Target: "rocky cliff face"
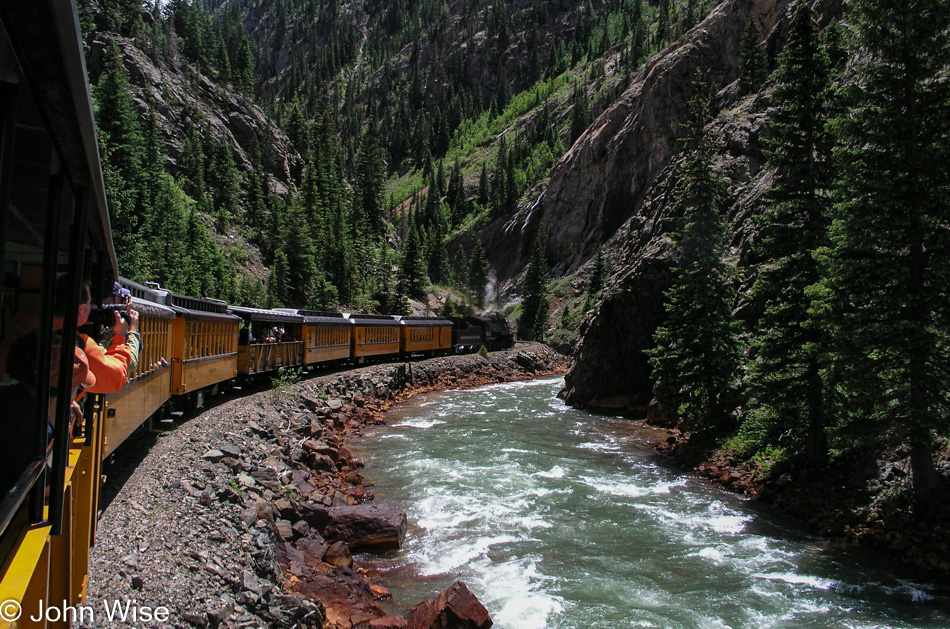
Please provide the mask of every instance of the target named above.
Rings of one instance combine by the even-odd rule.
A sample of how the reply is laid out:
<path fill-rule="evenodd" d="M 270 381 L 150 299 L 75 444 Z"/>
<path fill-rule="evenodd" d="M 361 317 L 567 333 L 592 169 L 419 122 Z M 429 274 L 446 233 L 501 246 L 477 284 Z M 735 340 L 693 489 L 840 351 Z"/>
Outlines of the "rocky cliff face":
<path fill-rule="evenodd" d="M 750 244 L 755 238 L 752 216 L 756 200 L 768 186 L 768 173 L 764 172 L 760 141 L 769 132 L 764 120 L 768 92 L 740 99 L 735 95 L 739 44 L 746 23 L 752 15 L 768 35 L 766 43 L 771 63 L 784 41 L 790 0 L 726 0 L 681 40 L 655 57 L 626 91 L 579 139 L 554 170 L 548 188 L 495 238 L 494 250 L 513 252 L 506 261 L 506 277 L 515 277 L 536 234 L 543 232 L 553 275 L 588 272 L 584 268 L 601 242 L 614 271 L 596 309 L 583 322 L 574 364 L 566 379 L 565 398 L 572 405 L 642 416 L 652 398 L 650 369 L 642 351 L 652 346 L 652 333 L 664 316 L 662 294 L 669 284 L 672 254 L 663 219 L 672 215 L 680 130 L 687 118 L 687 105 L 697 71 L 718 93 L 711 103 L 718 117 L 711 123 L 723 143 L 717 166 L 730 182 L 728 220 L 735 235 L 728 256 L 738 266 L 755 266 Z M 820 16 L 839 15 L 842 3 L 833 0 L 818 7 Z M 742 312 L 749 316 L 754 309 L 744 305 Z"/>
<path fill-rule="evenodd" d="M 234 160 L 240 172 L 250 172 L 253 167 L 249 156 L 252 144 L 257 143 L 262 153 L 263 166 L 268 174 L 272 191 L 282 195 L 300 179 L 304 163 L 284 134 L 250 98 L 215 83 L 203 75 L 184 71 L 185 63 L 178 67 L 156 59 L 138 47 L 135 39 L 103 33 L 92 40 L 87 56 L 91 77 L 98 77 L 107 43 L 110 39 L 118 44 L 124 65 L 130 76 L 130 83 L 142 120 L 147 120 L 150 101 L 164 142 L 163 150 L 171 172 L 175 172 L 189 126 L 207 124 L 215 140 L 226 139 L 231 146 Z"/>

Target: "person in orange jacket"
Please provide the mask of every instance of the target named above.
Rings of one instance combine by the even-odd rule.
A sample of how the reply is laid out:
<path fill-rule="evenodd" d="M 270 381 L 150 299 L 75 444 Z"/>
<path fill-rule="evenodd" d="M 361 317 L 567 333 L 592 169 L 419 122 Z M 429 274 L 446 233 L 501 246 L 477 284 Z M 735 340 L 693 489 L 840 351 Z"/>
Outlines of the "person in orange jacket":
<path fill-rule="evenodd" d="M 108 347 L 104 348 L 86 334 L 79 334 L 84 344 L 84 351 L 88 359 L 90 371 L 95 375 L 96 383 L 87 390 L 91 393 L 98 394 L 114 393 L 122 389 L 128 381 L 128 373 L 133 354 L 126 341 L 128 334 L 137 334 L 138 312 L 129 308 L 128 312 L 130 321 L 126 322 L 120 315 L 118 311 L 114 311 L 115 322 L 112 328 L 114 334 Z M 89 321 L 90 314 L 93 309 L 91 296 L 90 283 L 84 282 L 77 322 L 77 326 L 81 327 Z"/>
<path fill-rule="evenodd" d="M 112 329 L 113 335 L 108 346 L 104 348 L 86 334 L 79 334 L 79 345 L 87 357 L 90 369 L 95 377 L 96 383 L 87 389 L 90 393 L 101 394 L 113 393 L 122 389 L 128 381 L 128 372 L 132 359 L 133 353 L 126 341 L 128 335 L 137 334 L 138 320 L 138 312 L 129 308 L 127 312 L 130 320 L 126 322 L 117 311 L 113 312 L 115 319 Z M 7 378 L 6 365 L 9 354 L 10 344 L 18 337 L 38 328 L 39 313 L 31 309 L 17 314 L 11 321 L 5 338 L 0 346 L 0 377 Z M 63 326 L 63 306 L 67 289 L 66 276 L 62 276 L 57 283 L 55 307 L 56 313 L 53 324 L 54 330 L 60 330 Z M 83 285 L 78 315 L 77 326 L 81 327 L 87 323 L 93 308 L 90 285 L 87 280 Z"/>

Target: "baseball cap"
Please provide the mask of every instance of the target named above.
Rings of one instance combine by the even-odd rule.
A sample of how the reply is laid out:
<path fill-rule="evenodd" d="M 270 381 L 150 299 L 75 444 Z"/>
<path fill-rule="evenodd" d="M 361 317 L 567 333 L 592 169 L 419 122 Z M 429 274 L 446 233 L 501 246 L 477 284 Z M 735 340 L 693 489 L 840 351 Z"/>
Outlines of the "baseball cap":
<path fill-rule="evenodd" d="M 130 291 L 122 286 L 118 281 L 112 283 L 106 293 L 114 297 L 125 297 L 130 296 Z"/>

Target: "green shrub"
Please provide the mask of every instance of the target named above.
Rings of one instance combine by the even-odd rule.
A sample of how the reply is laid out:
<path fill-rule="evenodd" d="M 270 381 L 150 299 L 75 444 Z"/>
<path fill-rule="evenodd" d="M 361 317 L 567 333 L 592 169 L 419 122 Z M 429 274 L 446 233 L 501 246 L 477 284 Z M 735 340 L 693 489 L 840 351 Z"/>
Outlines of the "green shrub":
<path fill-rule="evenodd" d="M 302 368 L 286 367 L 280 367 L 276 376 L 272 377 L 272 394 L 275 405 L 280 402 L 285 394 L 289 393 L 292 388 L 300 381 L 303 372 Z"/>

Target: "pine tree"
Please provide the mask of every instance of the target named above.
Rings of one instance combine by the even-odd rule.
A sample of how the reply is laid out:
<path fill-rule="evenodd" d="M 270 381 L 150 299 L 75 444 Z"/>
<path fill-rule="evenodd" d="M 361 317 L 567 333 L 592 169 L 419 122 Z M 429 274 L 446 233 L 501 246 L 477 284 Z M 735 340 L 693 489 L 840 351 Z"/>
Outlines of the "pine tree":
<path fill-rule="evenodd" d="M 370 120 L 360 146 L 360 150 L 357 156 L 356 187 L 357 193 L 356 204 L 357 220 L 367 228 L 372 236 L 381 237 L 383 233 L 383 186 L 385 171 L 376 125 L 374 121 Z"/>
<path fill-rule="evenodd" d="M 237 87 L 248 96 L 253 96 L 253 58 L 250 43 L 245 31 L 241 38 L 237 51 L 236 61 L 233 70 L 234 80 Z"/>
<path fill-rule="evenodd" d="M 684 29 L 687 30 L 691 29 L 696 23 L 697 18 L 696 11 L 696 0 L 688 0 L 686 14 L 684 18 Z"/>
<path fill-rule="evenodd" d="M 547 288 L 547 266 L 540 238 L 535 241 L 530 260 L 526 268 L 522 288 L 522 311 L 518 321 L 518 336 L 523 339 L 543 341 L 544 333 L 547 322 L 548 309 Z"/>
<path fill-rule="evenodd" d="M 400 293 L 416 299 L 424 299 L 428 281 L 422 246 L 418 232 L 413 221 L 410 221 L 407 237 L 403 247 L 400 271 Z"/>
<path fill-rule="evenodd" d="M 254 140 L 249 153 L 252 169 L 248 176 L 245 191 L 245 210 L 244 223 L 258 238 L 263 230 L 267 208 L 266 206 L 269 189 L 267 175 L 263 165 L 258 143 Z"/>
<path fill-rule="evenodd" d="M 129 76 L 123 64 L 118 46 L 111 40 L 105 54 L 103 71 L 94 90 L 95 114 L 104 160 L 104 181 L 110 208 L 115 241 L 120 244 L 117 248 L 117 260 L 120 271 L 128 276 L 145 263 L 141 254 L 140 221 L 146 222 L 148 218 L 140 205 L 143 198 L 143 161 L 145 157 L 145 141 L 129 84 Z"/>
<path fill-rule="evenodd" d="M 458 225 L 464 217 L 466 213 L 466 201 L 464 185 L 464 180 L 460 164 L 456 162 L 453 167 L 448 184 L 447 199 L 451 212 L 452 225 Z"/>
<path fill-rule="evenodd" d="M 671 4 L 670 0 L 660 0 L 657 12 L 657 22 L 655 35 L 656 41 L 656 49 L 660 51 L 669 41 L 669 33 L 671 25 Z"/>
<path fill-rule="evenodd" d="M 491 202 L 494 216 L 502 215 L 506 208 L 507 181 L 506 176 L 508 173 L 508 152 L 506 136 L 502 134 L 499 139 L 491 188 Z"/>
<path fill-rule="evenodd" d="M 224 232 L 235 217 L 241 192 L 241 180 L 233 157 L 231 143 L 224 139 L 213 141 L 213 148 L 210 167 L 208 171 L 208 185 L 211 192 L 212 200 L 215 211 L 215 217 L 220 231 Z"/>
<path fill-rule="evenodd" d="M 489 180 L 487 166 L 487 161 L 482 163 L 482 167 L 479 179 L 479 183 L 477 201 L 480 205 L 484 207 L 488 205 L 490 200 L 490 193 Z"/>
<path fill-rule="evenodd" d="M 932 451 L 934 431 L 946 431 L 950 417 L 950 353 L 948 347 L 950 308 L 946 287 L 950 284 L 950 200 L 946 184 L 950 179 L 950 84 L 945 80 L 950 63 L 950 4 L 945 0 L 856 0 L 850 4 L 853 83 L 844 96 L 849 108 L 834 126 L 839 144 L 840 201 L 835 207 L 827 265 L 826 293 L 832 319 L 834 383 L 843 396 L 837 444 L 870 438 L 883 445 L 909 446 L 915 506 L 921 516 L 933 512 L 937 480 Z"/>
<path fill-rule="evenodd" d="M 268 308 L 284 307 L 289 291 L 289 284 L 288 279 L 289 265 L 286 253 L 282 250 L 278 250 L 275 255 L 274 261 L 271 267 L 268 278 L 266 303 Z"/>
<path fill-rule="evenodd" d="M 726 426 L 730 411 L 729 402 L 741 355 L 736 323 L 732 315 L 735 291 L 728 284 L 733 271 L 722 259 L 725 248 L 725 225 L 721 214 L 725 191 L 724 180 L 712 170 L 715 147 L 712 133 L 704 127 L 709 119 L 704 84 L 698 78 L 694 84 L 694 94 L 690 101 L 691 118 L 684 141 L 685 156 L 681 171 L 676 203 L 682 212 L 681 226 L 674 234 L 678 259 L 674 266 L 672 284 L 664 294 L 667 319 L 654 333 L 656 347 L 648 353 L 658 385 L 656 392 L 659 400 L 675 408 L 693 432 L 713 437 Z"/>
<path fill-rule="evenodd" d="M 469 290 L 472 294 L 474 303 L 480 308 L 484 306 L 485 296 L 485 291 L 488 279 L 490 267 L 484 249 L 480 240 L 476 239 L 471 252 L 471 257 L 469 261 L 467 283 Z"/>
<path fill-rule="evenodd" d="M 821 465 L 827 453 L 825 434 L 826 413 L 821 374 L 822 356 L 826 346 L 819 326 L 810 313 L 812 305 L 809 289 L 820 280 L 815 251 L 826 244 L 830 201 L 830 139 L 826 129 L 830 80 L 829 61 L 822 47 L 814 14 L 806 2 L 800 2 L 790 26 L 789 37 L 779 61 L 769 117 L 774 137 L 768 144 L 768 167 L 774 170 L 773 186 L 768 196 L 769 206 L 761 219 L 763 225 L 757 250 L 763 261 L 752 295 L 766 304 L 753 347 L 751 386 L 753 401 L 753 418 L 744 428 L 758 443 L 786 447 L 793 456 L 803 451 L 812 465 Z"/>
<path fill-rule="evenodd" d="M 587 288 L 587 296 L 586 300 L 588 310 L 593 304 L 593 302 L 599 292 L 603 287 L 607 274 L 607 270 L 606 263 L 603 256 L 602 247 L 598 247 L 594 261 L 592 265 Z"/>
<path fill-rule="evenodd" d="M 215 255 L 216 249 L 208 229 L 202 220 L 194 203 L 188 212 L 185 232 L 186 254 L 183 262 L 185 269 L 183 292 L 187 294 L 203 297 L 216 297 Z"/>
<path fill-rule="evenodd" d="M 314 304 L 315 288 L 314 283 L 319 271 L 315 262 L 316 249 L 307 226 L 306 213 L 297 198 L 290 202 L 282 222 L 282 251 L 286 253 L 287 270 L 285 294 L 279 296 L 284 305 L 299 307 L 310 307 Z"/>
<path fill-rule="evenodd" d="M 590 106 L 586 90 L 581 88 L 575 83 L 573 88 L 572 99 L 572 104 L 569 133 L 569 141 L 572 145 L 587 129 L 591 123 L 591 115 Z"/>
<path fill-rule="evenodd" d="M 165 286 L 184 292 L 185 281 L 183 260 L 189 255 L 187 248 L 187 223 L 189 211 L 189 200 L 179 186 L 168 174 L 163 172 L 157 178 L 152 187 L 152 199 L 153 211 L 145 228 L 145 241 L 147 245 L 147 256 L 152 262 L 149 276 L 137 276 L 139 269 L 134 269 L 131 279 L 142 280 L 154 280 Z"/>
<path fill-rule="evenodd" d="M 750 16 L 745 28 L 740 42 L 739 75 L 738 89 L 739 95 L 745 95 L 757 92 L 767 77 L 767 60 L 762 42 L 763 39 L 760 28 L 754 16 Z"/>

